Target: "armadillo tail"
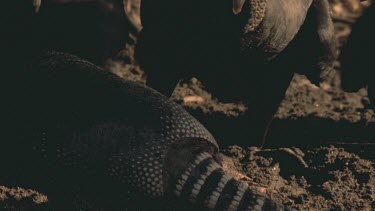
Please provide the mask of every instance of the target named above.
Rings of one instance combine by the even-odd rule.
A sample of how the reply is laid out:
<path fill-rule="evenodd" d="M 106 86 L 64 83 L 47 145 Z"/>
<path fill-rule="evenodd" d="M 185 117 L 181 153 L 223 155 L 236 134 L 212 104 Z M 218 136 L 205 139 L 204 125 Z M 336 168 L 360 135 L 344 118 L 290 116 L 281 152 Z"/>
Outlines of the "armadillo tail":
<path fill-rule="evenodd" d="M 212 155 L 206 152 L 203 152 L 198 154 L 183 172 L 177 179 L 173 191 L 174 195 L 184 200 L 187 200 L 194 204 L 198 204 L 211 210 L 253 210 L 257 211 L 266 210 L 289 210 L 283 206 L 271 200 L 253 190 L 249 189 L 248 185 L 235 179 L 223 170 L 221 166 L 213 159 Z"/>

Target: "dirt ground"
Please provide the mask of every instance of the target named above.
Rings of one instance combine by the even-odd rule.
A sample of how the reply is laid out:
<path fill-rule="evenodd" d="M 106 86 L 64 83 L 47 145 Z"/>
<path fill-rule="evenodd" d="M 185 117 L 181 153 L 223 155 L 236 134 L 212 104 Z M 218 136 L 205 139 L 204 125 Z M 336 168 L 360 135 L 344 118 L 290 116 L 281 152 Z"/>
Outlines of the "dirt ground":
<path fill-rule="evenodd" d="M 305 76 L 296 74 L 276 115 L 268 136 L 266 146 L 262 149 L 249 146 L 232 146 L 239 142 L 246 142 L 246 121 L 242 115 L 247 109 L 244 105 L 238 102 L 221 102 L 204 90 L 204 85 L 194 78 L 189 81 L 178 85 L 172 97 L 176 102 L 180 103 L 209 129 L 217 139 L 223 153 L 226 157 L 225 164 L 228 168 L 238 171 L 239 177 L 251 186 L 272 198 L 298 210 L 375 210 L 375 124 L 374 111 L 367 108 L 369 102 L 366 90 L 362 89 L 355 93 L 346 93 L 340 87 L 340 65 L 338 61 L 335 67 L 326 78 L 325 82 L 318 87 L 310 83 Z M 350 26 L 367 6 L 368 2 L 361 3 L 357 0 L 330 0 L 332 7 L 332 13 L 339 42 L 342 46 L 350 32 Z M 136 41 L 136 35 L 132 35 L 133 39 L 119 55 L 120 60 L 109 62 L 107 67 L 120 76 L 145 83 L 146 76 L 136 63 L 133 55 L 134 51 L 133 47 Z M 34 191 L 0 186 L 0 206 L 3 202 L 8 207 L 32 202 L 37 207 L 46 202 L 46 197 Z M 133 21 L 140 28 L 137 18 L 136 6 L 129 4 L 126 9 L 131 9 Z"/>

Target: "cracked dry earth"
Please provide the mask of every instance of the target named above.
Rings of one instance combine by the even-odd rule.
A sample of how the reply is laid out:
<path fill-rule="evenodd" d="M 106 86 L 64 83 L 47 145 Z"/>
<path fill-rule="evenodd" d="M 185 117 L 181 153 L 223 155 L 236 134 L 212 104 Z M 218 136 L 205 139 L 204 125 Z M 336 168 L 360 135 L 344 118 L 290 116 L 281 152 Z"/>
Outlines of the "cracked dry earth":
<path fill-rule="evenodd" d="M 243 104 L 236 102 L 221 102 L 205 90 L 199 79 L 192 79 L 177 86 L 172 98 L 183 105 L 190 113 L 198 119 L 214 134 L 222 148 L 222 152 L 224 156 L 224 166 L 230 171 L 256 189 L 272 198 L 298 210 L 375 210 L 375 132 L 374 111 L 367 108 L 368 102 L 366 89 L 362 89 L 355 93 L 346 93 L 340 87 L 340 65 L 337 61 L 335 69 L 328 74 L 325 81 L 318 87 L 312 84 L 305 76 L 296 74 L 276 115 L 276 119 L 272 124 L 265 148 L 247 147 L 231 146 L 234 142 L 245 138 L 246 125 L 242 115 L 247 109 Z M 360 3 L 359 0 L 330 0 L 337 35 L 340 45 L 344 44 L 350 32 L 350 26 L 368 5 L 368 1 Z M 0 208 L 29 208 L 25 210 L 43 209 L 48 202 L 47 196 L 32 190 L 28 190 L 20 188 L 11 188 L 0 186 Z M 136 35 L 132 35 L 133 39 L 119 55 L 119 58 L 109 63 L 107 68 L 124 78 L 145 83 L 146 75 L 136 64 L 133 47 L 136 40 Z M 139 24 L 136 11 L 132 11 L 133 22 Z M 132 4 L 128 4 L 128 8 L 140 8 Z M 181 210 L 178 206 L 171 206 L 172 210 Z M 162 204 L 159 209 L 167 209 Z M 131 0 L 138 4 L 139 0 Z M 230 128 L 231 133 L 226 132 Z"/>

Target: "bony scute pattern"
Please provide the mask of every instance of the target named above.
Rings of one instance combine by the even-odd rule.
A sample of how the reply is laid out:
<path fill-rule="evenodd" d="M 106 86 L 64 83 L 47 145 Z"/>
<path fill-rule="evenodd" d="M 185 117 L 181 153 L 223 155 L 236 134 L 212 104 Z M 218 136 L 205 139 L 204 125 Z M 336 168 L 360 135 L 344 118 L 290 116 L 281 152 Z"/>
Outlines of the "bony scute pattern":
<path fill-rule="evenodd" d="M 269 0 L 251 0 L 249 1 L 250 3 L 246 5 L 249 7 L 249 16 L 247 24 L 244 26 L 243 31 L 244 33 L 248 33 L 256 30 L 256 29 L 262 21 L 265 16 L 267 7 L 267 1 Z"/>
<path fill-rule="evenodd" d="M 255 209 L 266 206 L 277 207 L 276 203 L 265 201 L 264 197 L 249 189 L 245 185 L 226 173 L 215 159 L 219 148 L 213 136 L 196 120 L 178 105 L 157 92 L 143 85 L 121 79 L 88 62 L 68 54 L 47 51 L 38 55 L 30 66 L 30 76 L 25 84 L 30 92 L 24 93 L 33 99 L 24 115 L 30 115 L 30 130 L 46 134 L 42 137 L 28 139 L 33 145 L 42 146 L 48 156 L 42 160 L 51 164 L 43 176 L 52 177 L 59 183 L 66 184 L 66 189 L 70 191 L 72 185 L 84 193 L 93 194 L 94 200 L 100 195 L 100 200 L 106 199 L 113 206 L 113 198 L 117 196 L 116 203 L 121 203 L 124 199 L 128 202 L 138 198 L 157 199 L 173 196 L 191 203 L 210 209 L 238 210 Z M 61 189 L 50 185 L 47 191 L 52 201 L 58 199 L 54 196 L 61 194 Z M 19 147 L 25 147 L 22 142 Z"/>
<path fill-rule="evenodd" d="M 250 189 L 245 183 L 238 181 L 228 174 L 223 169 L 212 157 L 212 155 L 206 152 L 202 152 L 193 157 L 186 168 L 176 180 L 173 191 L 174 195 L 178 197 L 186 200 L 194 204 L 199 204 L 210 210 L 227 210 L 231 211 L 240 210 L 252 210 L 256 211 L 269 210 L 288 210 L 283 206 L 271 201 L 255 191 Z"/>

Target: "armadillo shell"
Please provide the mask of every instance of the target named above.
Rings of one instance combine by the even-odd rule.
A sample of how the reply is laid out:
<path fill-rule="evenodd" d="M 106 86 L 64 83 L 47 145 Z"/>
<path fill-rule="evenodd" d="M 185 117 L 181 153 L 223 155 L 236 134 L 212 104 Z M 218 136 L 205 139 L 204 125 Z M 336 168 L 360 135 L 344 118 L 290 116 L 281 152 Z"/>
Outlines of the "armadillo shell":
<path fill-rule="evenodd" d="M 17 110 L 18 132 L 21 138 L 14 144 L 16 152 L 22 152 L 17 165 L 26 167 L 22 170 L 31 174 L 36 171 L 46 172 L 41 177 L 44 183 L 53 183 L 47 179 L 52 178 L 59 187 L 48 185 L 44 191 L 47 195 L 52 192 L 76 185 L 81 189 L 98 194 L 98 190 L 92 191 L 99 186 L 108 189 L 113 187 L 120 191 L 116 195 L 124 198 L 133 191 L 152 198 L 158 198 L 164 194 L 163 174 L 164 158 L 169 146 L 176 144 L 182 139 L 203 142 L 218 151 L 218 147 L 216 142 L 209 132 L 196 120 L 178 105 L 152 89 L 143 85 L 121 79 L 110 73 L 106 72 L 94 65 L 77 57 L 67 54 L 55 52 L 44 52 L 36 58 L 28 68 L 26 79 L 22 83 L 20 104 L 27 105 Z M 10 156 L 15 153 L 8 149 Z M 36 165 L 41 167 L 36 169 L 31 167 Z"/>

